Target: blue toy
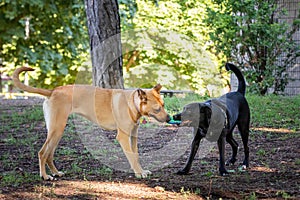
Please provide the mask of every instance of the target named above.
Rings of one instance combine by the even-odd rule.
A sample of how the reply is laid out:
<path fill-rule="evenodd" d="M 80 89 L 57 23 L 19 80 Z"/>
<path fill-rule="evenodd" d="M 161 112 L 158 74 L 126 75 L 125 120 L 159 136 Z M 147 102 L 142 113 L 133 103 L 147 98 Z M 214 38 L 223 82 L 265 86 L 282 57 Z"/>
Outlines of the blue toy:
<path fill-rule="evenodd" d="M 170 124 L 174 124 L 179 125 L 181 124 L 181 121 L 179 120 L 174 120 L 172 116 L 171 119 L 168 123 Z"/>

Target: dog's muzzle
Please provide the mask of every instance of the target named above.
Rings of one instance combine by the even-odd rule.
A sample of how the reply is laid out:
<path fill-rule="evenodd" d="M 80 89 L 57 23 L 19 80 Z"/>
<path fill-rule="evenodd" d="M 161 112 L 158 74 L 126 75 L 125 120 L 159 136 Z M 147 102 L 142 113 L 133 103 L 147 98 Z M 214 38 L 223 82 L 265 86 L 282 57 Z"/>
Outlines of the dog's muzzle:
<path fill-rule="evenodd" d="M 176 120 L 181 121 L 181 113 L 175 115 L 173 115 L 173 119 Z"/>

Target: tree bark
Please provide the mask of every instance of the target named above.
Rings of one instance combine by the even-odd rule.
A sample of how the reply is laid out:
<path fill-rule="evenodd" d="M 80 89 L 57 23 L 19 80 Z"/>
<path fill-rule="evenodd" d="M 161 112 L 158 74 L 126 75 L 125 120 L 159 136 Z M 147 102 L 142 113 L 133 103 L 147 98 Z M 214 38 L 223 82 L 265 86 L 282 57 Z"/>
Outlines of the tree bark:
<path fill-rule="evenodd" d="M 122 55 L 121 38 L 120 19 L 117 0 L 85 0 L 86 13 L 87 17 L 88 30 L 90 39 L 90 49 L 93 68 L 93 84 L 100 87 L 105 88 L 124 88 L 124 84 L 122 66 Z"/>

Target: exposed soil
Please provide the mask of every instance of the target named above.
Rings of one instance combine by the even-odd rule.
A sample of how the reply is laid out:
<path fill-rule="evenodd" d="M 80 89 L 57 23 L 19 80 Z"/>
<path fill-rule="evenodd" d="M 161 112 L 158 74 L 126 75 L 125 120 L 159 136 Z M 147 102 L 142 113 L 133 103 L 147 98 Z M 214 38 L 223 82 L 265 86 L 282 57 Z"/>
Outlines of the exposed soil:
<path fill-rule="evenodd" d="M 218 152 L 215 147 L 204 155 L 200 153 L 194 160 L 190 175 L 182 176 L 175 174 L 184 165 L 189 153 L 188 148 L 182 150 L 181 146 L 171 149 L 170 155 L 175 155 L 172 162 L 166 166 L 152 170 L 152 175 L 145 179 L 137 179 L 132 172 L 112 169 L 90 152 L 79 131 L 104 134 L 112 144 L 116 143 L 114 139 L 116 133 L 104 131 L 93 127 L 89 130 L 79 127 L 84 127 L 78 118 L 71 118 L 68 123 L 67 130 L 60 143 L 55 155 L 57 167 L 66 172 L 65 176 L 51 182 L 35 179 L 21 184 L 7 185 L 0 188 L 0 199 L 208 199 L 283 199 L 287 198 L 294 199 L 300 199 L 300 165 L 299 161 L 300 155 L 300 146 L 299 133 L 294 133 L 288 130 L 258 127 L 252 128 L 249 144 L 250 150 L 250 168 L 242 172 L 238 167 L 243 158 L 243 150 L 239 134 L 234 134 L 240 146 L 237 164 L 228 168 L 232 173 L 228 176 L 222 177 L 218 175 Z M 24 124 L 20 127 L 14 127 L 10 130 L 1 131 L 0 138 L 0 180 L 5 178 L 8 173 L 14 173 L 26 179 L 27 176 L 38 176 L 39 171 L 37 153 L 41 147 L 46 137 L 45 123 L 41 122 L 35 123 L 34 132 L 28 133 L 29 124 Z M 159 152 L 170 143 L 174 143 L 180 127 L 154 124 L 150 126 L 146 124 L 139 129 L 139 147 L 141 160 L 153 152 Z M 8 116 L 0 122 L 1 126 L 12 121 L 12 117 L 17 113 L 34 106 L 41 106 L 42 99 L 31 98 L 27 100 L 0 100 L 0 113 Z M 7 137 L 13 136 L 16 141 L 21 142 L 29 135 L 37 135 L 30 145 L 18 145 L 18 149 L 13 145 L 7 145 Z M 226 146 L 226 156 L 229 157 L 231 151 L 230 147 Z M 145 166 L 150 166 L 150 164 L 141 163 Z M 99 145 L 100 149 L 105 147 Z M 70 131 L 74 133 L 70 136 Z M 158 166 L 164 164 L 160 162 Z"/>

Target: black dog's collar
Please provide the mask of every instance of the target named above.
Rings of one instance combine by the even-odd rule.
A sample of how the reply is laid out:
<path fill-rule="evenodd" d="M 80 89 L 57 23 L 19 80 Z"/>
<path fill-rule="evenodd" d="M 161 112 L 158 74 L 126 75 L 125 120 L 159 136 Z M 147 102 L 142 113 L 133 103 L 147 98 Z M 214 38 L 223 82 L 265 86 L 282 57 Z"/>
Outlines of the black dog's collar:
<path fill-rule="evenodd" d="M 227 127 L 228 123 L 227 115 L 225 106 L 220 103 L 221 102 L 216 101 L 212 101 L 209 103 L 204 103 L 208 106 L 209 106 L 212 111 L 212 113 L 211 118 L 214 116 L 212 115 L 217 116 L 213 114 L 215 114 L 216 108 L 219 110 L 217 114 L 220 116 L 221 112 L 222 113 L 224 121 L 224 124 L 222 128 L 221 126 L 223 125 L 219 124 L 214 124 L 212 125 L 211 123 L 216 123 L 215 121 L 213 122 L 212 121 L 217 119 L 211 119 L 210 119 L 208 127 L 204 129 L 202 128 L 200 128 L 201 122 L 200 118 L 199 121 L 198 128 L 197 132 L 203 137 L 206 137 L 209 141 L 213 141 L 220 137 L 217 134 L 221 134 L 222 130 Z M 201 116 L 201 104 L 199 104 L 199 112 Z M 218 125 L 211 129 L 210 125 L 211 126 L 215 126 L 214 125 Z M 217 132 L 215 132 L 216 130 L 217 129 Z M 221 128 L 217 128 L 218 127 L 219 127 Z M 222 119 L 221 121 L 223 121 Z M 215 136 L 217 135 L 217 137 Z M 208 133 L 209 132 L 211 133 Z"/>
<path fill-rule="evenodd" d="M 222 105 L 216 102 L 214 102 L 215 105 L 219 107 L 223 114 L 225 119 L 224 128 L 226 128 L 228 124 L 228 121 L 226 112 L 226 108 Z M 203 103 L 206 105 L 210 107 L 211 107 L 211 103 Z M 199 111 L 201 114 L 201 105 L 199 102 Z M 199 121 L 199 126 L 200 124 L 200 119 Z"/>
<path fill-rule="evenodd" d="M 225 120 L 224 124 L 224 128 L 226 128 L 229 122 L 228 121 L 227 115 L 226 112 L 227 108 L 226 110 L 226 106 L 225 106 L 221 103 L 218 101 L 213 101 L 212 99 L 212 102 L 214 105 L 219 107 L 224 116 Z"/>
<path fill-rule="evenodd" d="M 226 110 L 225 110 L 221 107 L 219 107 L 223 114 L 225 119 L 224 126 L 223 128 L 226 128 L 228 124 L 228 120 L 226 112 Z"/>

